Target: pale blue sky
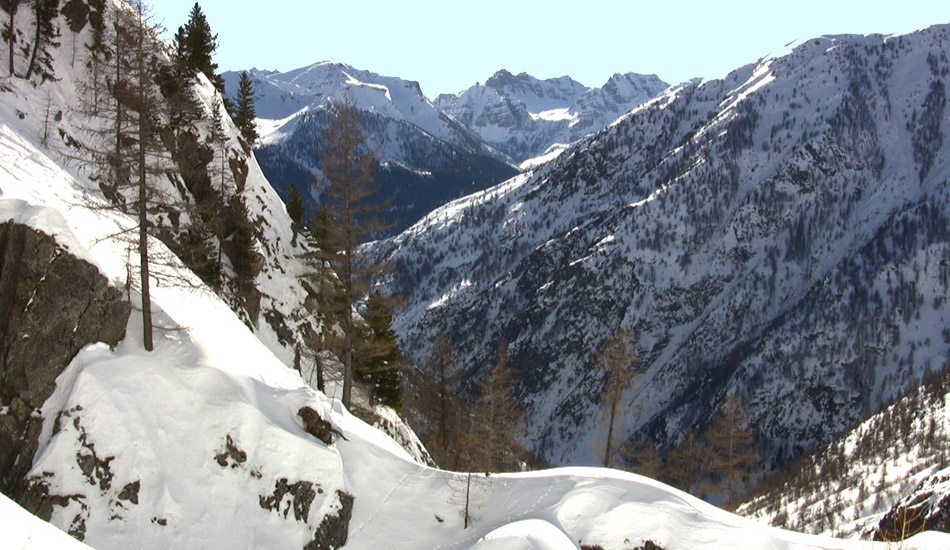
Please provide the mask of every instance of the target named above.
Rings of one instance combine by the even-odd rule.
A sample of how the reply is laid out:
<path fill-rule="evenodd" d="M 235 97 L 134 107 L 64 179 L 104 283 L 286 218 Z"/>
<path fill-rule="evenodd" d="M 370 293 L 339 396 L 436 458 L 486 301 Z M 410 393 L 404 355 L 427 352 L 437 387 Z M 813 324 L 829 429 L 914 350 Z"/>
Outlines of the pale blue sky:
<path fill-rule="evenodd" d="M 797 0 L 779 3 L 762 0 L 636 0 L 472 0 L 464 3 L 447 0 L 271 0 L 251 3 L 228 0 L 198 0 L 214 32 L 219 34 L 220 47 L 215 58 L 223 71 L 256 68 L 285 71 L 326 60 L 346 63 L 363 70 L 419 81 L 429 99 L 441 93 L 456 93 L 488 78 L 500 68 L 546 78 L 568 75 L 588 86 L 601 86 L 614 72 L 654 73 L 669 83 L 678 83 L 694 77 L 720 78 L 732 70 L 781 49 L 789 41 L 827 34 L 860 33 L 904 33 L 935 24 L 950 23 L 950 3 L 946 0 L 917 0 L 879 1 Z M 167 37 L 184 22 L 195 0 L 151 0 L 155 21 L 169 29 Z"/>

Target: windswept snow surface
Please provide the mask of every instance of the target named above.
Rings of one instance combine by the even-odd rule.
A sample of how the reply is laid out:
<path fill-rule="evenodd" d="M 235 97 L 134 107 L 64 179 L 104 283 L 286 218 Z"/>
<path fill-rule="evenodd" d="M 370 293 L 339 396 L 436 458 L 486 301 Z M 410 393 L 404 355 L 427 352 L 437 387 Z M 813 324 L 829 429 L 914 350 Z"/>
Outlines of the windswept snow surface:
<path fill-rule="evenodd" d="M 74 539 L 53 526 L 35 517 L 4 495 L 0 493 L 0 540 L 0 546 L 6 550 L 89 550 L 88 546 Z"/>

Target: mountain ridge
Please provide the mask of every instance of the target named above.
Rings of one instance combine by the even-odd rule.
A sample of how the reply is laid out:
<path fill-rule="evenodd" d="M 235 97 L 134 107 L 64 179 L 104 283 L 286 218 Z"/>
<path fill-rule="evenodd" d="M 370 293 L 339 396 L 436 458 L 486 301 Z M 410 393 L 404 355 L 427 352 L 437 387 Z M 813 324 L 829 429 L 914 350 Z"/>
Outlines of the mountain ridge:
<path fill-rule="evenodd" d="M 284 199 L 290 184 L 297 184 L 309 212 L 316 212 L 320 199 L 320 190 L 316 183 L 320 173 L 317 151 L 334 104 L 342 102 L 346 93 L 363 116 L 368 142 L 381 163 L 377 178 L 380 202 L 390 198 L 394 207 L 384 214 L 384 221 L 398 229 L 406 227 L 434 208 L 450 200 L 500 182 L 518 172 L 507 156 L 489 146 L 473 131 L 444 114 L 423 95 L 418 83 L 361 70 L 341 63 L 320 62 L 286 72 L 252 71 L 248 73 L 255 88 L 258 125 L 262 135 L 255 153 L 266 175 Z M 227 72 L 222 74 L 228 90 L 236 89 L 237 72 Z"/>
<path fill-rule="evenodd" d="M 628 392 L 624 438 L 650 437 L 663 451 L 673 447 L 686 427 L 701 428 L 729 392 L 744 397 L 768 466 L 776 467 L 829 438 L 905 390 L 904 385 L 946 360 L 949 346 L 940 332 L 950 313 L 942 298 L 948 280 L 938 273 L 948 250 L 947 176 L 943 79 L 947 72 L 948 26 L 936 26 L 907 36 L 827 36 L 805 41 L 787 55 L 742 67 L 721 80 L 689 83 L 672 88 L 546 164 L 504 184 L 446 206 L 401 235 L 374 246 L 397 265 L 391 288 L 410 297 L 408 307 L 396 317 L 397 332 L 409 348 L 420 350 L 442 330 L 458 345 L 469 378 L 476 378 L 499 340 L 507 341 L 530 408 L 528 446 L 558 465 L 590 461 L 590 449 L 602 436 L 596 418 L 601 381 L 590 361 L 604 338 L 621 324 L 634 329 L 647 370 L 640 392 Z M 497 243 L 490 251 L 473 246 L 479 242 Z M 465 332 L 472 325 L 483 327 L 476 335 Z M 646 417 L 632 412 L 646 406 Z"/>
<path fill-rule="evenodd" d="M 486 142 L 503 151 L 519 162 L 540 156 L 553 146 L 573 143 L 589 134 L 600 130 L 639 105 L 660 93 L 669 86 L 654 75 L 641 75 L 636 73 L 614 74 L 601 88 L 589 88 L 567 76 L 542 80 L 525 73 L 515 75 L 505 70 L 499 70 L 482 85 L 478 84 L 458 94 L 442 94 L 437 97 L 435 104 L 480 134 Z"/>

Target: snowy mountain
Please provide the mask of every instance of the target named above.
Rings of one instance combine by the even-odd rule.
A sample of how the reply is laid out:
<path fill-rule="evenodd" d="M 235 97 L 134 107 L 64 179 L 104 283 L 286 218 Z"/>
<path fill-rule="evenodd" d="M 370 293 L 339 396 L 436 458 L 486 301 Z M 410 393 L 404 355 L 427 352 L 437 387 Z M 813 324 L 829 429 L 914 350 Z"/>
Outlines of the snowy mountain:
<path fill-rule="evenodd" d="M 336 63 L 319 63 L 284 73 L 249 70 L 256 94 L 255 105 L 262 137 L 256 153 L 264 172 L 283 196 L 292 182 L 302 189 L 310 188 L 308 209 L 314 210 L 319 198 L 319 190 L 312 186 L 313 175 L 319 173 L 319 165 L 315 156 L 323 131 L 330 119 L 327 109 L 333 102 L 341 102 L 345 92 L 350 94 L 356 107 L 363 112 L 370 144 L 377 152 L 381 165 L 377 180 L 382 198 L 393 197 L 393 206 L 388 218 L 399 228 L 405 228 L 435 208 L 461 196 L 484 189 L 514 175 L 516 170 L 505 155 L 487 145 L 477 134 L 437 109 L 422 93 L 418 83 L 379 75 Z M 229 72 L 223 74 L 227 90 L 236 90 L 239 73 Z"/>
<path fill-rule="evenodd" d="M 669 86 L 654 75 L 614 74 L 602 88 L 589 88 L 567 77 L 541 80 L 523 73 L 516 76 L 503 69 L 487 80 L 484 85 L 478 84 L 456 95 L 442 94 L 436 100 L 436 105 L 477 132 L 488 143 L 520 163 L 543 155 L 553 147 L 568 145 L 604 128 L 636 107 L 660 93 Z"/>
<path fill-rule="evenodd" d="M 906 36 L 830 36 L 808 40 L 787 54 L 744 67 L 719 80 L 678 85 L 534 171 L 441 208 L 396 238 L 377 244 L 375 251 L 395 262 L 391 289 L 407 297 L 408 305 L 395 321 L 404 346 L 419 361 L 440 331 L 452 338 L 471 380 L 490 362 L 498 341 L 506 339 L 529 411 L 527 446 L 555 464 L 589 463 L 606 430 L 600 420 L 603 376 L 591 367 L 594 353 L 620 325 L 632 329 L 646 371 L 625 396 L 625 415 L 618 430 L 630 440 L 648 436 L 665 452 L 676 445 L 687 427 L 703 428 L 729 393 L 738 393 L 757 433 L 765 468 L 775 468 L 859 422 L 916 384 L 926 370 L 940 370 L 950 351 L 947 265 L 950 261 L 950 200 L 945 79 L 949 69 L 950 27 L 939 26 Z"/>
<path fill-rule="evenodd" d="M 140 317 L 130 310 L 141 305 L 134 275 L 129 271 L 129 243 L 120 236 L 136 223 L 128 214 L 109 206 L 100 186 L 70 153 L 98 144 L 78 130 L 90 121 L 66 106 L 76 104 L 84 53 L 73 63 L 68 45 L 54 50 L 56 81 L 7 79 L 0 94 L 0 305 L 2 309 L 3 375 L 0 379 L 0 463 L 4 475 L 25 467 L 25 476 L 2 485 L 22 506 L 96 549 L 341 548 L 535 548 L 545 550 L 660 548 L 860 549 L 868 544 L 790 533 L 739 518 L 678 491 L 639 476 L 601 469 L 572 469 L 512 475 L 461 474 L 432 469 L 417 462 L 388 436 L 348 414 L 338 401 L 311 388 L 293 368 L 268 321 L 255 320 L 243 304 L 230 303 L 231 295 L 213 291 L 164 244 L 169 222 L 153 214 L 149 247 L 157 258 L 152 300 L 156 331 L 155 350 L 144 351 Z M 284 306 L 298 298 L 292 239 L 286 214 L 251 157 L 241 154 L 233 125 L 227 124 L 230 163 L 241 177 L 225 178 L 227 189 L 243 197 L 256 224 L 255 238 L 262 267 L 254 282 L 261 293 L 262 315 L 292 312 Z M 0 497 L 0 546 L 25 549 L 82 548 L 4 497 Z M 946 548 L 948 537 L 931 532 L 906 543 L 908 548 Z M 204 78 L 194 87 L 204 108 L 213 105 L 214 89 Z M 175 183 L 171 163 L 148 182 L 160 186 Z M 107 22 L 127 4 L 109 1 L 97 20 Z M 89 39 L 89 28 L 81 27 L 71 43 L 80 45 Z M 204 136 L 207 121 L 194 121 L 187 131 Z M 51 351 L 57 356 L 39 361 L 24 360 Z M 120 334 L 104 329 L 121 320 Z M 27 30 L 31 19 L 23 16 L 18 24 Z M 10 463 L 9 451 L 26 453 Z M 67 343 L 79 351 L 59 352 Z"/>

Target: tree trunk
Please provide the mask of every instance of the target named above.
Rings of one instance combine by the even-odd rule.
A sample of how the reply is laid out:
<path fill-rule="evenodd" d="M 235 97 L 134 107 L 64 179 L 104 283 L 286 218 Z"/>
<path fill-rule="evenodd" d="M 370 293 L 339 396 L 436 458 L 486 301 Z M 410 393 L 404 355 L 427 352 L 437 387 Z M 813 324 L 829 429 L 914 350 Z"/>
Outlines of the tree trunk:
<path fill-rule="evenodd" d="M 439 390 L 440 409 L 439 410 L 439 444 L 443 457 L 447 456 L 448 446 L 447 431 L 448 433 L 448 411 L 447 394 L 448 390 L 446 376 L 446 366 L 443 361 L 439 366 L 440 371 Z"/>
<path fill-rule="evenodd" d="M 352 318 L 353 294 L 353 273 L 352 258 L 355 247 L 352 240 L 353 223 L 350 200 L 350 187 L 351 183 L 350 174 L 351 153 L 347 147 L 346 154 L 344 179 L 343 230 L 343 253 L 345 254 L 343 267 L 344 287 L 344 338 L 344 358 L 343 405 L 348 409 L 350 408 L 353 382 L 353 352 L 354 340 L 353 336 L 354 326 Z"/>
<path fill-rule="evenodd" d="M 144 347 L 146 351 L 153 351 L 153 332 L 150 297 L 149 266 L 147 234 L 148 221 L 147 216 L 147 157 L 146 146 L 151 128 L 149 114 L 145 108 L 147 92 L 147 88 L 150 84 L 149 80 L 144 76 L 148 74 L 145 59 L 145 32 L 143 28 L 138 29 L 136 59 L 139 77 L 137 82 L 138 94 L 142 110 L 139 114 L 138 127 L 138 154 L 139 200 L 138 209 L 142 307 L 143 319 L 143 333 Z"/>
<path fill-rule="evenodd" d="M 34 5 L 38 7 L 34 9 L 36 18 L 34 43 L 30 61 L 27 72 L 25 76 L 25 80 L 29 80 L 34 70 L 38 51 L 40 47 L 41 31 L 40 10 L 38 2 L 42 0 L 34 0 Z"/>
<path fill-rule="evenodd" d="M 145 190 L 144 168 L 140 172 L 141 179 L 139 185 L 139 241 L 141 286 L 143 325 L 143 339 L 145 351 L 153 351 L 153 331 L 151 315 L 148 250 L 147 239 L 147 214 Z M 140 161 L 144 156 L 144 148 L 140 149 Z"/>
<path fill-rule="evenodd" d="M 606 441 L 606 446 L 603 467 L 610 467 L 611 459 L 611 455 L 612 441 L 616 411 L 617 403 L 612 401 L 608 423 L 608 431 Z"/>
<path fill-rule="evenodd" d="M 18 8 L 18 2 L 14 2 L 10 7 L 9 22 L 9 35 L 8 39 L 9 49 L 9 70 L 11 78 L 15 76 L 14 56 L 16 41 L 15 24 L 15 15 Z"/>

